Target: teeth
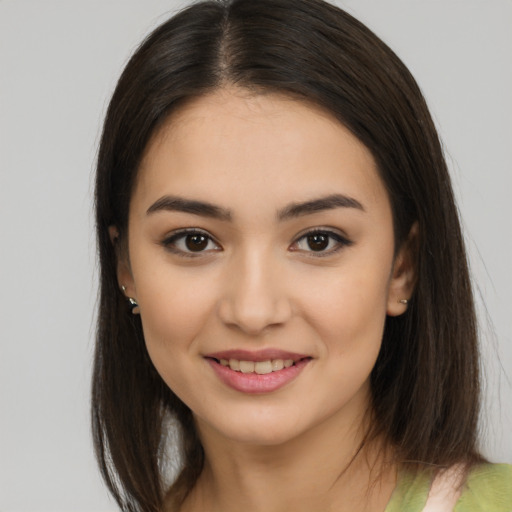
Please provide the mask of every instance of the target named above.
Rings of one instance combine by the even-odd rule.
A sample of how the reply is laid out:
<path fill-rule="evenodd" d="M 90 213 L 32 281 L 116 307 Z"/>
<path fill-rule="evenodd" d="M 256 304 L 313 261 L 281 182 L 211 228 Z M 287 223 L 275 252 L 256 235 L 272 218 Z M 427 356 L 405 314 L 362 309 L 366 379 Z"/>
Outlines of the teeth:
<path fill-rule="evenodd" d="M 243 373 L 253 373 L 255 368 L 255 363 L 251 361 L 240 361 L 239 364 L 240 371 Z"/>
<path fill-rule="evenodd" d="M 263 362 L 259 362 L 255 363 L 254 368 L 255 373 L 260 374 L 267 374 L 272 372 L 272 361 L 261 361 Z"/>
<path fill-rule="evenodd" d="M 234 359 L 230 359 L 229 361 L 229 365 L 232 370 L 236 371 L 240 371 L 240 361 Z"/>
<path fill-rule="evenodd" d="M 278 371 L 284 368 L 284 361 L 280 359 L 277 359 L 272 361 L 272 371 Z"/>
<path fill-rule="evenodd" d="M 245 373 L 267 374 L 269 373 L 291 367 L 295 362 L 291 359 L 285 359 L 287 360 L 280 359 L 261 361 L 257 362 L 231 359 L 220 359 L 220 364 L 227 367 L 230 367 L 231 370 L 238 371 Z"/>

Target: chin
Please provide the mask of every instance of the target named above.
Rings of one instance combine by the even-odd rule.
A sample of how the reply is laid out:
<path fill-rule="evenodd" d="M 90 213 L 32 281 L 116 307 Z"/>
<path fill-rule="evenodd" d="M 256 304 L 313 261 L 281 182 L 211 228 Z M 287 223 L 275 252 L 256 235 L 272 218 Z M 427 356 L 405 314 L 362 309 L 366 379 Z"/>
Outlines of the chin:
<path fill-rule="evenodd" d="M 304 431 L 308 429 L 306 425 L 302 426 L 297 423 L 297 417 L 286 418 L 281 414 L 272 414 L 271 411 L 263 411 L 259 410 L 245 415 L 240 412 L 234 417 L 230 417 L 226 416 L 219 421 L 202 419 L 196 418 L 199 431 L 201 435 L 207 435 L 212 432 L 216 437 L 222 437 L 225 441 L 257 446 L 275 446 L 285 444 L 299 436 Z"/>
<path fill-rule="evenodd" d="M 242 444 L 264 447 L 265 446 L 278 446 L 283 445 L 291 441 L 300 435 L 300 431 L 290 429 L 285 426 L 281 425 L 275 428 L 267 428 L 262 425 L 261 428 L 255 428 L 254 424 L 250 426 L 242 426 L 238 429 L 233 429 L 225 434 L 228 439 L 234 442 Z"/>

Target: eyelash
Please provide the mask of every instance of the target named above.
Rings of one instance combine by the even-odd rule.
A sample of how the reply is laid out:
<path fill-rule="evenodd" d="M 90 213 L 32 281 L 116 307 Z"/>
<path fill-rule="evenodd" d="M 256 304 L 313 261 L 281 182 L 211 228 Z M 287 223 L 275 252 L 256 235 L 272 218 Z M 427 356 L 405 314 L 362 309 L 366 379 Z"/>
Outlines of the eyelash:
<path fill-rule="evenodd" d="M 213 250 L 218 252 L 220 246 L 208 232 L 200 230 L 196 228 L 189 229 L 182 229 L 177 231 L 162 241 L 162 245 L 171 252 L 185 258 L 193 258 L 202 256 L 206 251 L 197 251 L 197 252 L 180 249 L 176 247 L 177 242 L 181 240 L 185 242 L 187 237 L 192 236 L 201 236 L 207 238 L 207 244 L 213 243 L 217 248 Z M 210 248 L 207 252 L 211 252 Z"/>
<path fill-rule="evenodd" d="M 205 253 L 216 252 L 221 250 L 220 245 L 208 232 L 194 228 L 189 229 L 182 229 L 177 231 L 162 241 L 162 245 L 171 252 L 185 258 L 194 258 L 204 256 Z M 328 250 L 321 250 L 317 251 L 311 250 L 303 250 L 304 253 L 311 253 L 307 256 L 314 257 L 325 257 L 333 254 L 346 247 L 351 246 L 353 242 L 338 233 L 327 229 L 317 228 L 308 231 L 300 236 L 292 243 L 290 247 L 297 246 L 302 240 L 306 241 L 308 237 L 322 235 L 329 239 L 328 244 L 329 246 L 333 240 L 336 243 L 335 247 Z M 200 236 L 206 238 L 206 249 L 197 251 L 185 250 L 176 247 L 178 241 L 182 241 L 186 244 L 186 238 L 190 236 Z M 215 245 L 215 249 L 207 249 L 210 243 Z M 302 249 L 289 249 L 295 252 Z"/>
<path fill-rule="evenodd" d="M 330 239 L 328 242 L 329 246 L 333 240 L 336 245 L 328 250 L 314 251 L 315 250 L 303 251 L 308 254 L 308 256 L 317 258 L 320 257 L 326 257 L 336 253 L 345 247 L 352 246 L 353 242 L 339 233 L 325 228 L 316 228 L 306 232 L 298 237 L 295 242 L 292 243 L 292 246 L 296 246 L 300 241 L 305 240 L 309 237 L 317 235 L 322 235 Z M 292 249 L 295 251 L 301 249 Z"/>

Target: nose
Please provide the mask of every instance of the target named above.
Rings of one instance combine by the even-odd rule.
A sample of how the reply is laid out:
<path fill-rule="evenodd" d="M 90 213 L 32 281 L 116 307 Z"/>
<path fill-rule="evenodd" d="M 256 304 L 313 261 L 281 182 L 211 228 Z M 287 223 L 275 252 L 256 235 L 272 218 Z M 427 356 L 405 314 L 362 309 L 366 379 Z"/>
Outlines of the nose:
<path fill-rule="evenodd" d="M 282 269 L 268 256 L 253 254 L 249 256 L 242 257 L 230 267 L 225 282 L 224 291 L 220 300 L 218 311 L 221 321 L 226 325 L 237 328 L 247 334 L 254 336 L 261 334 L 269 328 L 285 324 L 290 318 L 292 314 L 292 308 L 290 298 L 286 292 L 286 278 Z"/>

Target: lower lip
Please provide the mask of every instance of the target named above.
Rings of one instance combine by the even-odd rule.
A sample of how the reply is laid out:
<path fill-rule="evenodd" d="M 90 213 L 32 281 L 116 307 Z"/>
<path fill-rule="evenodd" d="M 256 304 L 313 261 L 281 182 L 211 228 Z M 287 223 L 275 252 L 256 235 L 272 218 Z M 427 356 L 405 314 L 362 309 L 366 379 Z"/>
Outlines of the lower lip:
<path fill-rule="evenodd" d="M 210 365 L 222 382 L 239 392 L 254 394 L 259 394 L 272 392 L 279 389 L 295 379 L 310 361 L 312 359 L 303 359 L 288 368 L 266 374 L 247 373 L 231 370 L 229 366 L 223 366 L 215 360 L 207 358 L 207 360 Z"/>

